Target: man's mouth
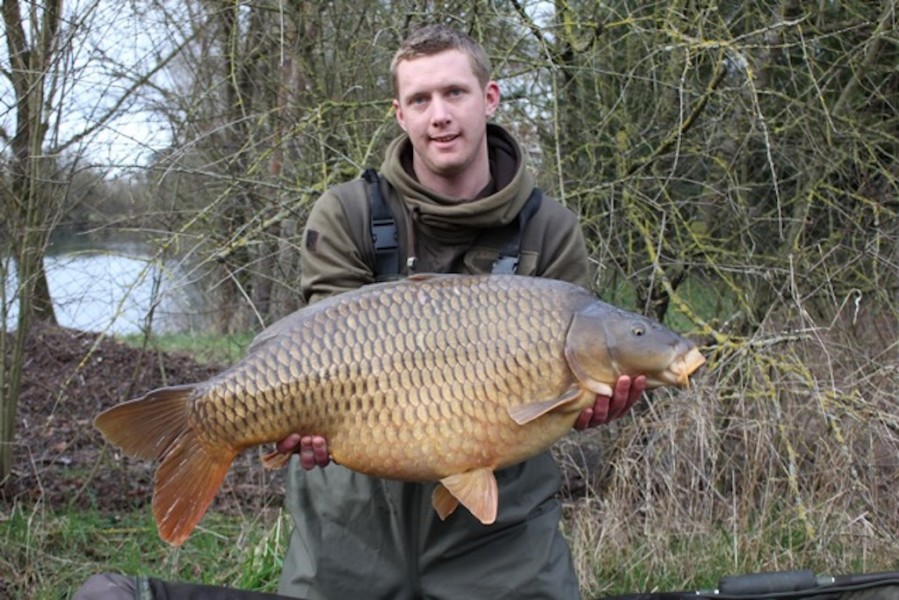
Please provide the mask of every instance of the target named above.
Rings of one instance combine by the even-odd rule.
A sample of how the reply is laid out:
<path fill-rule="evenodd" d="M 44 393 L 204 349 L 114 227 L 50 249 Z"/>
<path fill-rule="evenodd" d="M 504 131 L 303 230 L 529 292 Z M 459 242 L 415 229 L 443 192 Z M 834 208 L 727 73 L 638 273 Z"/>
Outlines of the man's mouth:
<path fill-rule="evenodd" d="M 438 143 L 447 143 L 451 142 L 457 138 L 459 134 L 448 134 L 450 135 L 436 136 L 431 136 L 431 140 Z"/>

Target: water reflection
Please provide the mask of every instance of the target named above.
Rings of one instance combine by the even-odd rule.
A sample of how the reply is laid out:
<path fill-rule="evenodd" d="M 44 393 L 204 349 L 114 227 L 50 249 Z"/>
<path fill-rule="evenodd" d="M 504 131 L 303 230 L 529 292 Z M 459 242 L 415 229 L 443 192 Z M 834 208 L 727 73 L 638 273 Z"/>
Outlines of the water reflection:
<path fill-rule="evenodd" d="M 195 326 L 201 300 L 199 292 L 195 285 L 186 281 L 184 272 L 176 261 L 155 261 L 151 248 L 144 244 L 129 242 L 105 242 L 85 245 L 83 240 L 78 245 L 56 246 L 45 262 L 49 286 L 59 324 L 71 328 L 120 334 L 136 333 L 142 331 L 152 307 L 154 331 L 175 331 L 188 330 Z M 9 261 L 6 283 L 7 299 L 10 303 L 6 326 L 14 327 L 18 312 L 18 304 L 15 297 L 17 278 L 13 262 Z"/>

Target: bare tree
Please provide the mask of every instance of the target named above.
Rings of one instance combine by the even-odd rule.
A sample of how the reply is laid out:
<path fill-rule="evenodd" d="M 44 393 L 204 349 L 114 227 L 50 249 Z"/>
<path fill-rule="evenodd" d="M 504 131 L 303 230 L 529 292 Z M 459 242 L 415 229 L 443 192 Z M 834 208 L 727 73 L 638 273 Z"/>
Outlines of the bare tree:
<path fill-rule="evenodd" d="M 66 211 L 66 184 L 86 159 L 83 145 L 123 112 L 134 97 L 178 50 L 177 44 L 153 54 L 156 59 L 148 64 L 135 58 L 137 64 L 125 65 L 103 51 L 89 52 L 91 28 L 99 17 L 109 27 L 118 13 L 102 13 L 100 3 L 80 5 L 80 14 L 66 14 L 62 1 L 24 2 L 18 0 L 4 0 L 2 6 L 7 58 L 2 74 L 13 93 L 11 112 L 12 131 L 2 131 L 4 176 L 0 193 L 0 225 L 7 246 L 2 249 L 3 260 L 12 259 L 17 281 L 14 296 L 19 308 L 15 337 L 10 345 L 5 334 L 0 342 L 3 359 L 0 371 L 0 482 L 9 472 L 24 341 L 32 321 L 56 322 L 44 265 L 44 259 L 51 235 Z M 74 98 L 72 91 L 89 71 L 91 76 L 106 77 L 107 86 L 117 83 L 116 92 L 87 92 L 88 98 Z M 92 103 L 90 118 L 74 129 L 69 122 L 74 103 Z M 86 65 L 81 57 L 93 55 L 102 57 Z M 7 314 L 4 310 L 2 327 L 5 333 Z M 4 268 L 3 277 L 12 269 Z"/>
<path fill-rule="evenodd" d="M 248 7 L 206 2 L 191 5 L 197 34 L 185 60 L 176 67 L 186 75 L 172 94 L 180 109 L 172 113 L 176 135 L 173 146 L 156 164 L 164 195 L 178 194 L 182 209 L 192 210 L 197 218 L 186 217 L 178 235 L 198 242 L 196 270 L 208 273 L 220 331 L 243 331 L 268 321 L 298 306 L 296 241 L 307 209 L 313 198 L 333 182 L 357 175 L 374 160 L 389 131 L 386 49 L 396 38 L 395 32 L 376 30 L 381 10 L 355 3 L 261 3 Z"/>

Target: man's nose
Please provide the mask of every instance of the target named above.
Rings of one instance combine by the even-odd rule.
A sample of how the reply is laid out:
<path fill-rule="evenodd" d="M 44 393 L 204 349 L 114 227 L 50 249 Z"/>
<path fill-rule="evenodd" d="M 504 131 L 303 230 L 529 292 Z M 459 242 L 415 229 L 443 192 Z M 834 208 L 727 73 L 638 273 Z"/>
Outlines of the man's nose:
<path fill-rule="evenodd" d="M 435 98 L 431 104 L 431 121 L 433 125 L 442 126 L 448 123 L 451 119 L 451 115 L 448 104 L 441 98 Z"/>

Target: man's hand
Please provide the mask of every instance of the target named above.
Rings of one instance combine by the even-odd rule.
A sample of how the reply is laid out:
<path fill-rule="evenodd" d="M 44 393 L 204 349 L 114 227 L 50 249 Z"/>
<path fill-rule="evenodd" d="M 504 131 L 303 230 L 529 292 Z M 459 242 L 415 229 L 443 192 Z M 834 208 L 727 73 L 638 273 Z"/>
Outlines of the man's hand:
<path fill-rule="evenodd" d="M 617 381 L 611 396 L 597 395 L 594 406 L 583 410 L 575 423 L 574 428 L 578 430 L 582 430 L 609 422 L 618 418 L 625 414 L 642 395 L 646 387 L 646 376 L 638 376 L 632 379 L 628 375 L 623 375 Z"/>
<path fill-rule="evenodd" d="M 327 448 L 327 444 L 325 438 L 321 436 L 306 435 L 302 435 L 298 433 L 292 433 L 277 443 L 277 451 L 282 454 L 299 453 L 300 464 L 306 471 L 311 470 L 317 466 L 324 467 L 328 465 L 331 460 Z"/>

